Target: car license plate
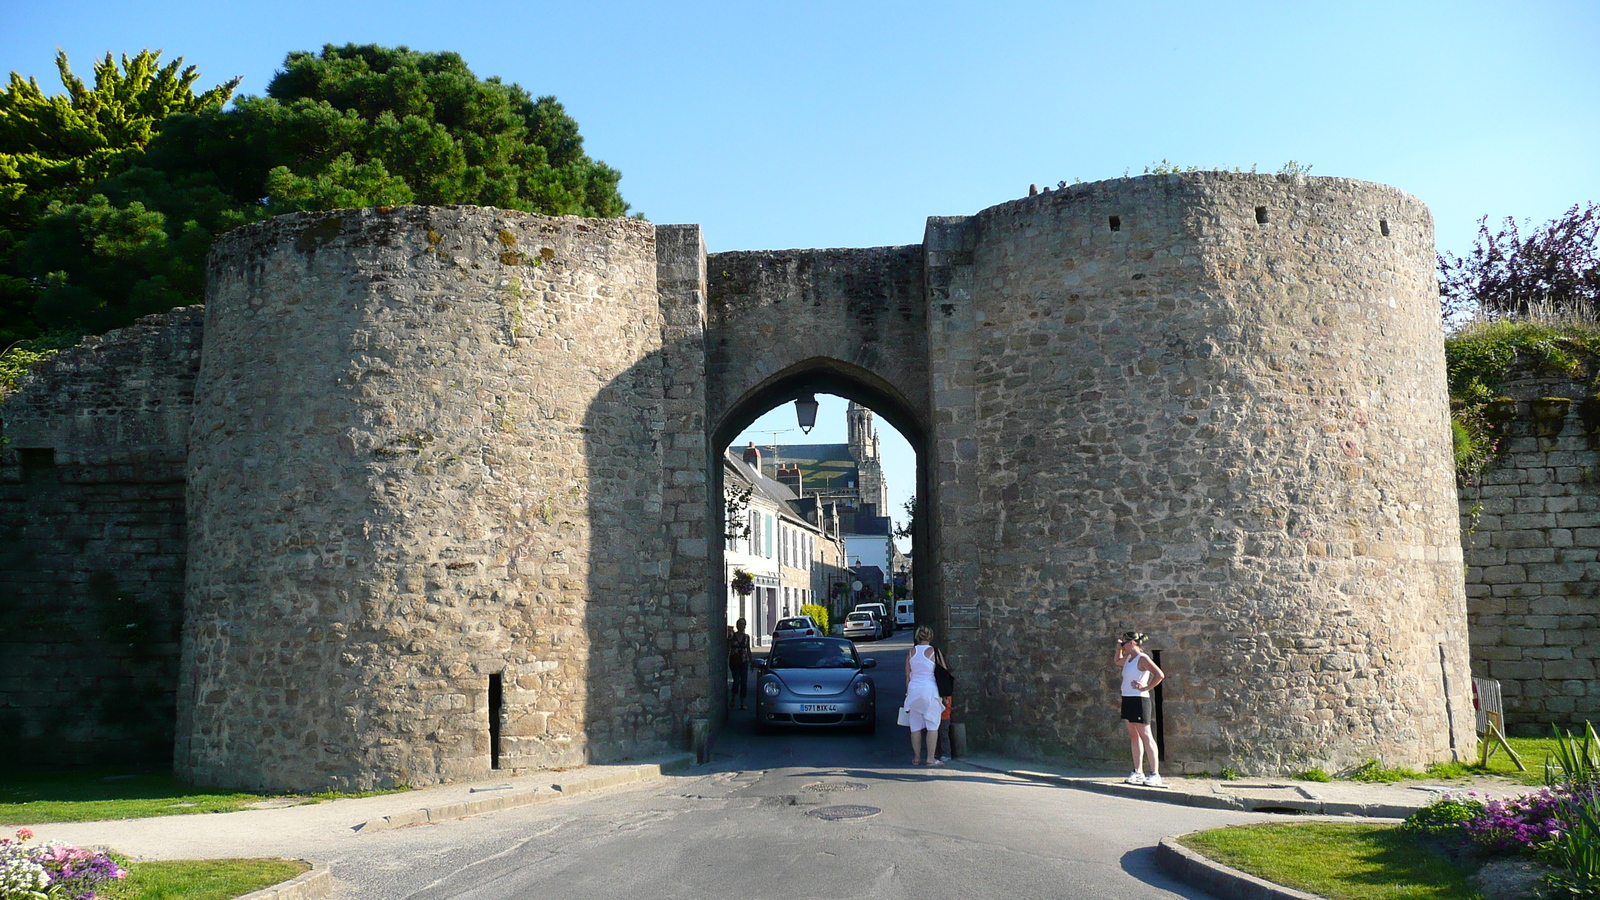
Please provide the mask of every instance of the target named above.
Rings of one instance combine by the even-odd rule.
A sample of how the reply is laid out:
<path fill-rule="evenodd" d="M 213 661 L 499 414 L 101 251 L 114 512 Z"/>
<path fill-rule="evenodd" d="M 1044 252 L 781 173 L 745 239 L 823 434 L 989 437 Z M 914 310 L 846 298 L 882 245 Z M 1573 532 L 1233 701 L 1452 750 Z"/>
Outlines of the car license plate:
<path fill-rule="evenodd" d="M 836 712 L 838 709 L 837 704 L 801 704 L 801 712 L 805 713 L 826 712 Z"/>

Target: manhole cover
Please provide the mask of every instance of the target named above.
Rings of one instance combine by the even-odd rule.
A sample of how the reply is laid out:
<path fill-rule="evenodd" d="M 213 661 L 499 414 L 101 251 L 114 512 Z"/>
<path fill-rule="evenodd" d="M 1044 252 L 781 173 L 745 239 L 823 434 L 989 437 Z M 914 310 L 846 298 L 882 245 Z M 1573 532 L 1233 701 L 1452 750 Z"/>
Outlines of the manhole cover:
<path fill-rule="evenodd" d="M 805 785 L 803 789 L 809 791 L 822 793 L 833 792 L 853 792 L 867 789 L 868 784 L 857 782 L 816 782 Z"/>
<path fill-rule="evenodd" d="M 807 815 L 830 821 L 870 817 L 881 813 L 881 808 L 861 805 L 836 805 L 832 806 L 821 807 L 808 811 Z"/>

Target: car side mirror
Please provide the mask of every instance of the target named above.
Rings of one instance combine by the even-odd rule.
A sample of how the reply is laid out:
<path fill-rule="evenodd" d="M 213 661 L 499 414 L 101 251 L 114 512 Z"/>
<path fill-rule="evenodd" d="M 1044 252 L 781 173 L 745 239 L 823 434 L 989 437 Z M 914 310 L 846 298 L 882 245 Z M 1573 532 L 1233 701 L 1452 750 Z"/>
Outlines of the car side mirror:
<path fill-rule="evenodd" d="M 766 669 L 768 665 L 767 659 L 759 658 L 753 661 L 753 665 L 758 669 Z"/>
<path fill-rule="evenodd" d="M 875 668 L 877 664 L 876 659 L 868 657 L 861 659 L 860 667 L 863 669 Z"/>

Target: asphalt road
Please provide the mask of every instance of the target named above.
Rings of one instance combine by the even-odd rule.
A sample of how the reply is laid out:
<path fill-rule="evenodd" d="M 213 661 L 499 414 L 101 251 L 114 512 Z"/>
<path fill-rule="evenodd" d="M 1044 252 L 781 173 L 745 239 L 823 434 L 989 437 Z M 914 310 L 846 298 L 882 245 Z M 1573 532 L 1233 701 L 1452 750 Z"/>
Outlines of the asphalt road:
<path fill-rule="evenodd" d="M 336 898 L 441 898 L 740 898 L 1119 898 L 1206 897 L 1153 869 L 1154 845 L 1162 836 L 1260 818 L 1250 814 L 1204 810 L 1118 798 L 1021 780 L 956 764 L 938 770 L 910 766 L 907 731 L 893 722 L 903 691 L 903 659 L 910 640 L 904 633 L 889 641 L 863 644 L 860 651 L 879 660 L 879 735 L 755 734 L 750 710 L 735 716 L 719 738 L 713 761 L 659 781 L 583 795 L 552 804 L 378 834 L 327 854 L 339 882 Z M 819 816 L 831 807 L 858 807 L 855 817 L 832 819 Z"/>

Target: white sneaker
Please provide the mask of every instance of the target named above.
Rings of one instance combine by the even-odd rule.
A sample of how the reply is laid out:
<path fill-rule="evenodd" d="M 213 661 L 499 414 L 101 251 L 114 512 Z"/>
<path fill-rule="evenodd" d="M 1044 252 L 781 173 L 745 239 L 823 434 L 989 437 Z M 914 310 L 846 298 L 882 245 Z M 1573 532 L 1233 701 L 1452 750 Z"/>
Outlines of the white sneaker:
<path fill-rule="evenodd" d="M 1146 778 L 1141 772 L 1135 771 L 1130 774 L 1126 779 L 1126 783 L 1134 785 L 1142 785 L 1147 784 Z"/>
<path fill-rule="evenodd" d="M 1147 786 L 1166 787 L 1165 783 L 1159 774 L 1151 774 L 1143 779 L 1143 784 Z"/>

